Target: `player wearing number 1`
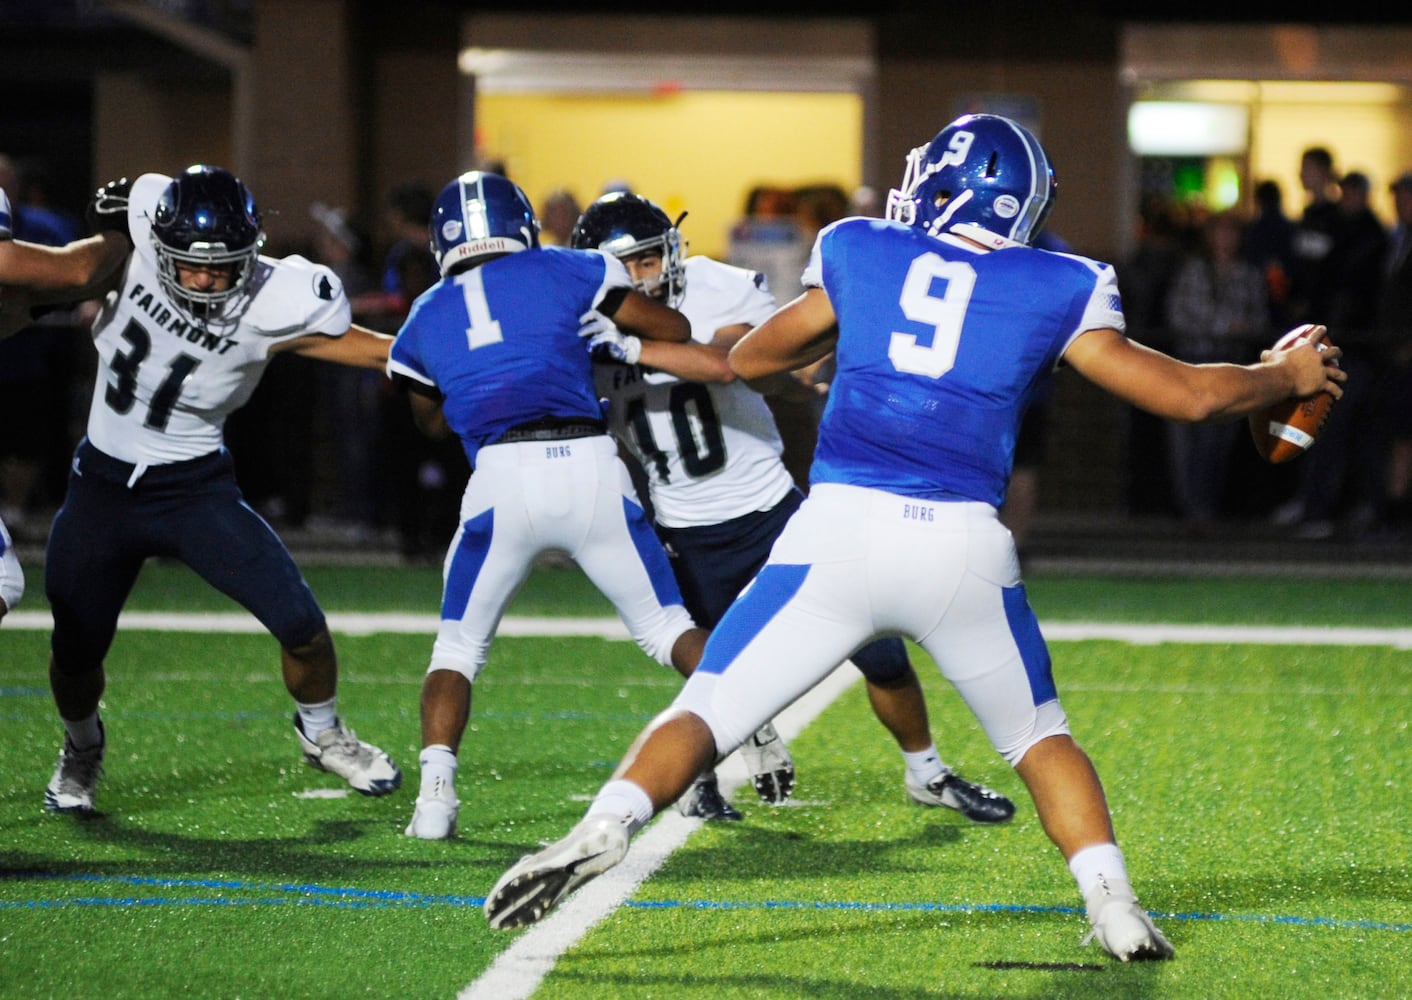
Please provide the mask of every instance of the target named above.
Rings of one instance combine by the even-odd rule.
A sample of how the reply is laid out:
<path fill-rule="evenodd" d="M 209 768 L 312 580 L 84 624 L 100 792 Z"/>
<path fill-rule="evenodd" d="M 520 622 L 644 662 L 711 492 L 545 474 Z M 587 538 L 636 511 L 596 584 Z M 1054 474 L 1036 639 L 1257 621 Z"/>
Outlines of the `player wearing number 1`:
<path fill-rule="evenodd" d="M 341 284 L 332 272 L 296 256 L 276 259 L 260 255 L 264 237 L 256 204 L 245 185 L 223 168 L 197 164 L 175 178 L 154 173 L 110 183 L 98 191 L 88 209 L 94 227 L 127 240 L 126 260 L 108 281 L 104 305 L 92 329 L 99 362 L 85 437 L 76 448 L 66 497 L 50 531 L 45 564 L 45 588 L 54 616 L 49 675 L 54 700 L 66 732 L 58 765 L 44 797 L 47 810 L 91 814 L 105 749 L 105 728 L 98 711 L 105 684 L 104 660 L 116 633 L 119 613 L 145 561 L 156 556 L 179 560 L 251 612 L 279 642 L 283 680 L 297 707 L 293 717 L 297 741 L 309 765 L 338 775 L 363 794 L 382 795 L 398 787 L 402 774 L 388 756 L 347 729 L 336 713 L 337 660 L 325 616 L 283 543 L 242 498 L 222 433 L 226 417 L 249 398 L 274 354 L 286 351 L 361 368 L 384 369 L 391 338 L 354 326 Z M 218 656 L 206 668 L 221 670 Z"/>
<path fill-rule="evenodd" d="M 443 278 L 416 300 L 392 347 L 388 372 L 410 390 L 414 416 L 423 430 L 455 432 L 474 471 L 462 498 L 460 521 L 445 558 L 441 621 L 423 684 L 420 706 L 422 738 L 420 790 L 406 835 L 433 841 L 455 834 L 459 805 L 454 786 L 461 740 L 469 720 L 473 685 L 484 666 L 501 617 L 540 553 L 557 549 L 572 558 L 615 607 L 644 653 L 688 675 L 698 662 L 706 633 L 693 623 L 605 423 L 594 387 L 586 335 L 605 317 L 648 339 L 686 341 L 691 330 L 684 316 L 635 290 L 625 266 L 606 252 L 539 245 L 539 221 L 523 191 L 501 174 L 470 172 L 447 184 L 435 201 L 430 223 L 432 248 Z"/>
<path fill-rule="evenodd" d="M 763 722 L 815 685 L 852 649 L 876 634 L 902 634 L 920 642 L 967 703 L 994 746 L 1025 782 L 1045 831 L 1064 857 L 1086 905 L 1092 938 L 1119 960 L 1170 958 L 1174 950 L 1136 900 L 1096 771 L 1069 731 L 1044 640 L 1023 588 L 1013 540 L 996 515 L 1011 471 L 1015 435 L 1027 402 L 1063 362 L 1110 393 L 1171 420 L 1233 419 L 1283 398 L 1338 391 L 1344 376 L 1310 345 L 1266 355 L 1256 365 L 1189 365 L 1128 341 L 1112 268 L 1096 261 L 1030 247 L 1053 205 L 1053 173 L 1035 136 L 1010 119 L 977 114 L 958 119 L 909 156 L 903 183 L 889 198 L 887 220 L 845 218 L 820 232 L 804 275 L 805 292 L 743 338 L 730 352 L 731 369 L 750 383 L 804 366 L 834 350 L 837 364 L 811 470 L 811 493 L 777 541 L 766 565 L 713 631 L 700 664 L 672 705 L 645 729 L 614 775 L 566 837 L 511 867 L 488 893 L 484 911 L 493 927 L 515 927 L 538 920 L 566 894 L 623 859 L 631 835 L 686 788 L 702 766 L 739 745 Z"/>

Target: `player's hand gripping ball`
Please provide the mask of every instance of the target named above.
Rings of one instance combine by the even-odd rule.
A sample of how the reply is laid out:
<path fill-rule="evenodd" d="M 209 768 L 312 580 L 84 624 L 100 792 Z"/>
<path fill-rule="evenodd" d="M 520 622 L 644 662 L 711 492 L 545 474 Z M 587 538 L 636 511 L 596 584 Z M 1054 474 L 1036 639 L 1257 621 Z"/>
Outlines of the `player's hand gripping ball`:
<path fill-rule="evenodd" d="M 1283 400 L 1248 416 L 1248 424 L 1254 445 L 1261 457 L 1274 465 L 1287 462 L 1305 453 L 1315 442 L 1326 421 L 1335 400 L 1331 394 L 1325 391 L 1310 397 Z M 1292 329 L 1279 338 L 1270 350 L 1277 351 L 1288 350 L 1311 336 L 1317 336 L 1316 347 L 1321 352 L 1332 346 L 1326 332 L 1310 323 Z"/>

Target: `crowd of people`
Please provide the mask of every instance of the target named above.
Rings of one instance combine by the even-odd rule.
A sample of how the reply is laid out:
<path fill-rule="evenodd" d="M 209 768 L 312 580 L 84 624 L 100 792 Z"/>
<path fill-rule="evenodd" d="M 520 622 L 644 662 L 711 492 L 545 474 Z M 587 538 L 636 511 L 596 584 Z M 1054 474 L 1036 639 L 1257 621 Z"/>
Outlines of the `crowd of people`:
<path fill-rule="evenodd" d="M 1128 506 L 1132 513 L 1175 515 L 1200 534 L 1222 520 L 1266 519 L 1301 539 L 1378 539 L 1404 534 L 1412 524 L 1412 322 L 1412 266 L 1406 253 L 1412 219 L 1412 171 L 1389 183 L 1396 217 L 1383 222 L 1369 206 L 1372 182 L 1362 171 L 1339 172 L 1330 151 L 1313 145 L 1300 156 L 1303 207 L 1289 212 L 1278 183 L 1266 179 L 1255 186 L 1253 213 L 1208 212 L 1162 195 L 1144 200 L 1136 249 L 1116 265 L 1131 337 L 1187 360 L 1249 362 L 1286 330 L 1303 322 L 1322 322 L 1343 352 L 1352 388 L 1333 410 L 1316 447 L 1298 461 L 1280 468 L 1261 464 L 1237 425 L 1190 426 L 1161 421 L 1133 410 L 1129 424 Z"/>

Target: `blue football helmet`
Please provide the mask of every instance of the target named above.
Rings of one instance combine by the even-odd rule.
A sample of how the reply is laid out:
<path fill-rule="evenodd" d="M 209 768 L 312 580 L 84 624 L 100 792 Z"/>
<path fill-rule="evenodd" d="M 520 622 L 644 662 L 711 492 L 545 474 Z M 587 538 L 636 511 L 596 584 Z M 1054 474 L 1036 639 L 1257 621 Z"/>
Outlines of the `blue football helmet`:
<path fill-rule="evenodd" d="M 539 246 L 540 224 L 529 200 L 521 189 L 507 178 L 493 173 L 474 171 L 463 174 L 444 188 L 434 202 L 430 222 L 432 251 L 443 277 L 460 265 L 478 262 L 483 258 L 517 252 Z"/>
<path fill-rule="evenodd" d="M 950 231 L 958 224 L 971 224 L 1006 239 L 1028 245 L 1038 236 L 1052 208 L 1056 192 L 1055 176 L 1042 147 L 1033 134 L 1013 120 L 995 115 L 977 114 L 960 117 L 940 131 L 931 142 L 910 152 L 901 187 L 890 191 L 885 217 L 919 228 L 934 236 Z"/>
<path fill-rule="evenodd" d="M 615 191 L 604 195 L 588 206 L 574 226 L 570 239 L 571 246 L 580 249 L 599 249 L 624 260 L 646 252 L 656 252 L 662 256 L 661 271 L 649 280 L 639 280 L 634 283 L 640 291 L 660 299 L 673 308 L 680 304 L 685 288 L 685 242 L 679 230 L 662 209 L 649 200 L 625 191 Z"/>
<path fill-rule="evenodd" d="M 253 196 L 240 180 L 223 168 L 198 164 L 190 167 L 170 183 L 161 196 L 152 215 L 150 234 L 158 265 L 159 281 L 172 298 L 196 315 L 211 317 L 218 315 L 226 303 L 241 293 L 251 280 L 265 236 Z M 231 267 L 230 287 L 220 290 L 196 290 L 182 287 L 177 270 L 178 264 L 196 267 Z"/>

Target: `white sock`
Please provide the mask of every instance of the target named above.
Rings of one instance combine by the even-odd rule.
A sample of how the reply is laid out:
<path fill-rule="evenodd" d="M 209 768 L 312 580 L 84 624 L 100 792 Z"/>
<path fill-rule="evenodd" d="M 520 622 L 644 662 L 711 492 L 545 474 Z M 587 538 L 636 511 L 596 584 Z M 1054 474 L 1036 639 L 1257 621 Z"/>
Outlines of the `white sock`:
<path fill-rule="evenodd" d="M 641 787 L 627 780 L 614 779 L 603 786 L 587 810 L 586 817 L 603 814 L 610 814 L 616 818 L 629 817 L 629 836 L 633 835 L 645 825 L 655 814 L 650 797 Z"/>
<path fill-rule="evenodd" d="M 458 763 L 457 757 L 447 745 L 433 744 L 424 748 L 419 755 L 420 773 L 420 795 L 431 796 L 434 792 L 438 778 L 446 788 L 453 790 Z"/>
<path fill-rule="evenodd" d="M 311 741 L 317 742 L 317 736 L 323 731 L 334 727 L 337 721 L 335 697 L 319 703 L 309 703 L 296 702 L 304 736 Z"/>
<path fill-rule="evenodd" d="M 89 716 L 81 720 L 74 721 L 62 720 L 69 742 L 75 749 L 80 751 L 90 749 L 98 745 L 104 741 L 103 733 L 99 722 L 99 714 L 95 712 Z"/>
<path fill-rule="evenodd" d="M 924 751 L 914 752 L 903 751 L 902 755 L 908 772 L 923 785 L 950 770 L 940 758 L 934 744 Z"/>
<path fill-rule="evenodd" d="M 1125 892 L 1132 893 L 1132 889 L 1121 850 L 1116 844 L 1108 843 L 1090 846 L 1082 849 L 1069 859 L 1068 865 L 1082 895 L 1087 900 L 1089 893 L 1103 881 L 1116 896 Z"/>

